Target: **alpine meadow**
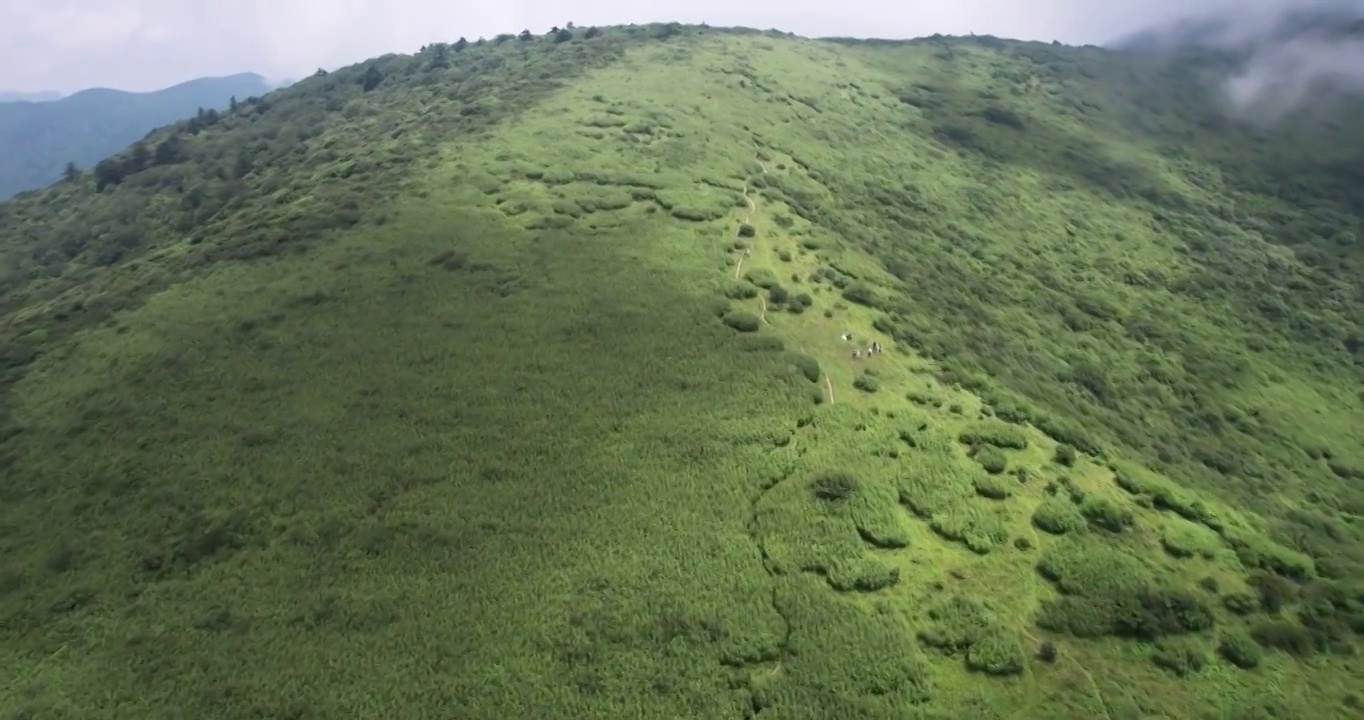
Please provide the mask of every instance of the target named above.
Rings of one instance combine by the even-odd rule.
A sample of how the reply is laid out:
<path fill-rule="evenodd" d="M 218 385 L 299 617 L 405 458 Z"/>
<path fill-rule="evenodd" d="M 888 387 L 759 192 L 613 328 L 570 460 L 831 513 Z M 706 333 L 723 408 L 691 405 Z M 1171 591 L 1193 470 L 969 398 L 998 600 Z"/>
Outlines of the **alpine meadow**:
<path fill-rule="evenodd" d="M 1364 718 L 1364 104 L 1345 98 L 1264 124 L 1228 111 L 1217 98 L 1228 60 L 1212 52 L 1139 53 L 972 36 L 895 41 L 831 39 L 674 24 L 530 31 L 374 58 L 166 126 L 89 170 L 0 205 L 0 718 L 837 720 L 1238 720 Z"/>

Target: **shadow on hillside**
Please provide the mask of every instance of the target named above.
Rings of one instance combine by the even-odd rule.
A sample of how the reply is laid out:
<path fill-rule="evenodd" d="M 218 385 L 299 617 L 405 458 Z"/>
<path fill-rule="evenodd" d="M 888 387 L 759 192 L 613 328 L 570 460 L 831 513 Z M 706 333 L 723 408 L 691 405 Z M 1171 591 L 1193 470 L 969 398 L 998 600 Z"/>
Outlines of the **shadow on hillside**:
<path fill-rule="evenodd" d="M 1049 177 L 1056 190 L 1087 188 L 1101 192 L 1120 202 L 1138 202 L 1175 210 L 1190 210 L 1189 201 L 1174 187 L 1150 168 L 1088 138 L 1074 134 L 1042 117 L 1016 108 L 995 94 L 987 92 L 969 99 L 958 96 L 939 104 L 927 103 L 920 106 L 932 124 L 934 137 L 964 154 L 982 156 L 991 164 L 1016 165 Z"/>

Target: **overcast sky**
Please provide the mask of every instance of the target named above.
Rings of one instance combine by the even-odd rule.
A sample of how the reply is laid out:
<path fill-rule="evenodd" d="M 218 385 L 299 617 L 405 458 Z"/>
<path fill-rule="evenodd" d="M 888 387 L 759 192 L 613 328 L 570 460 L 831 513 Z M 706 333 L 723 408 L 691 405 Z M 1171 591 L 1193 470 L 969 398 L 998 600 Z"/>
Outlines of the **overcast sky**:
<path fill-rule="evenodd" d="M 581 26 L 674 20 L 780 29 L 810 36 L 835 35 L 894 37 L 974 33 L 1077 44 L 1102 43 L 1126 32 L 1225 2 L 1218 0 L 405 0 L 3 0 L 0 4 L 0 90 L 72 92 L 92 85 L 142 91 L 160 88 L 195 77 L 252 71 L 273 79 L 298 78 L 321 66 L 330 69 L 387 52 L 412 52 L 425 43 L 532 29 L 538 33 L 571 20 Z M 1237 6 L 1282 2 L 1278 0 L 1241 0 Z"/>

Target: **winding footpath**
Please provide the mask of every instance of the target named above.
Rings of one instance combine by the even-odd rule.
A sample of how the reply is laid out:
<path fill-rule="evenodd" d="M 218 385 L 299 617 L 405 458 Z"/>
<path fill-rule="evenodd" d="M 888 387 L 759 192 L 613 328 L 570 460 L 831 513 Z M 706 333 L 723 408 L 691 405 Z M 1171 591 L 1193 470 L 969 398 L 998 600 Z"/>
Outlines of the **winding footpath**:
<path fill-rule="evenodd" d="M 743 190 L 743 196 L 747 203 L 748 209 L 746 214 L 742 220 L 743 224 L 750 224 L 757 207 L 755 200 L 751 194 L 749 185 L 746 181 Z M 761 293 L 757 296 L 760 301 L 760 319 L 763 324 L 771 326 L 767 316 L 768 307 L 765 298 Z M 825 386 L 827 391 L 829 404 L 834 404 L 835 400 L 834 389 L 830 378 L 826 372 L 824 376 Z M 739 257 L 736 267 L 734 276 L 736 280 L 741 278 L 744 260 L 752 251 L 745 248 L 744 254 Z M 769 171 L 765 163 L 759 157 L 757 161 L 761 169 L 762 174 L 766 175 Z"/>

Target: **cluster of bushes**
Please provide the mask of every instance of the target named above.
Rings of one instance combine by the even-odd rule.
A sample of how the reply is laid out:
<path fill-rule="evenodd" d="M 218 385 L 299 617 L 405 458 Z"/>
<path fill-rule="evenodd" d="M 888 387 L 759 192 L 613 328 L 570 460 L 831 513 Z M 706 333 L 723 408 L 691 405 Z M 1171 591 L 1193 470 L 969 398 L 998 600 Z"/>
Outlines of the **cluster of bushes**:
<path fill-rule="evenodd" d="M 928 613 L 930 624 L 918 633 L 918 639 L 924 645 L 947 655 L 962 655 L 967 668 L 973 671 L 995 676 L 1017 675 L 1025 669 L 1025 660 L 1021 646 L 994 614 L 975 600 L 959 596 L 954 596 L 932 607 Z"/>
<path fill-rule="evenodd" d="M 1044 555 L 1038 564 L 1038 571 L 1056 586 L 1061 596 L 1045 603 L 1037 621 L 1039 627 L 1080 637 L 1114 636 L 1150 640 L 1199 632 L 1213 628 L 1215 621 L 1214 612 L 1189 590 L 1156 584 L 1139 561 L 1102 543 L 1076 540 Z"/>

